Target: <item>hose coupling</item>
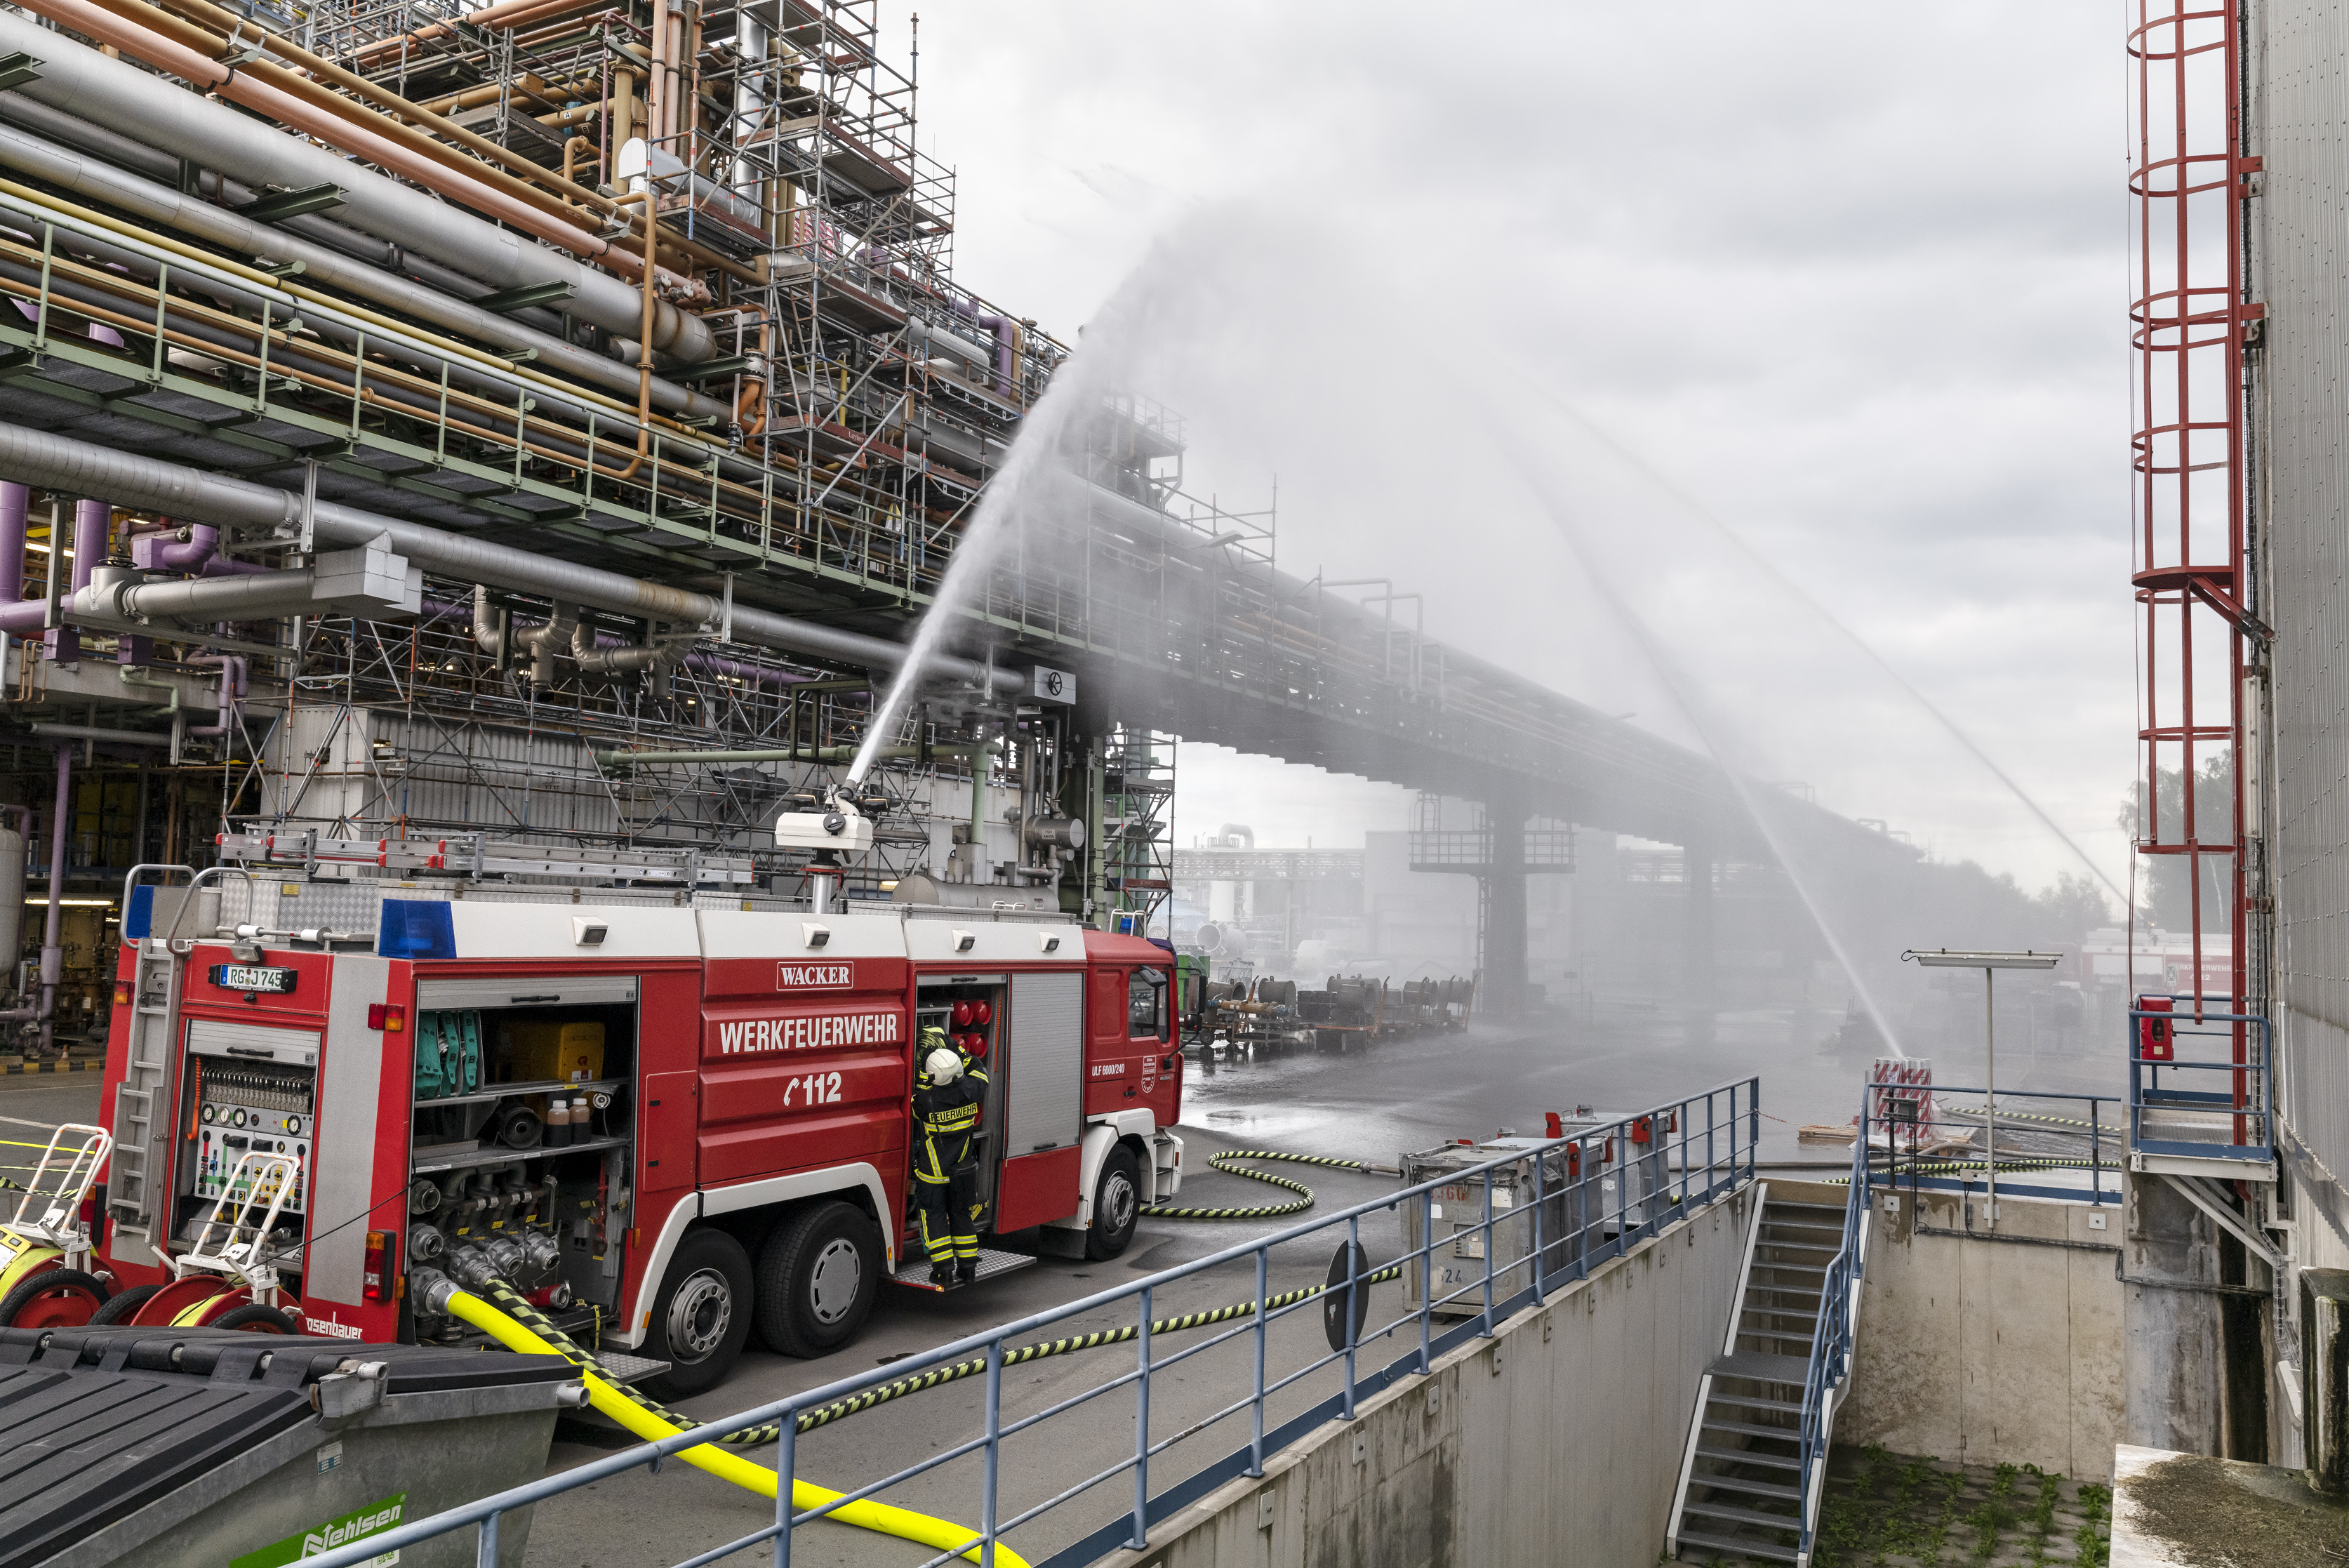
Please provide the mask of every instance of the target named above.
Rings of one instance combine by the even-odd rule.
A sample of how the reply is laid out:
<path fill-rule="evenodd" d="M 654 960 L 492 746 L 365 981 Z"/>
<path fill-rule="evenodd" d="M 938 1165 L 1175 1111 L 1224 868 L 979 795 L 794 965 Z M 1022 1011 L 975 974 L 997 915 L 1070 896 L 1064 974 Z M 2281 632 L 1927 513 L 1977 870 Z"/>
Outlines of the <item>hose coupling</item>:
<path fill-rule="evenodd" d="M 467 1242 L 450 1250 L 446 1255 L 447 1266 L 451 1275 L 467 1288 L 479 1290 L 486 1287 L 500 1272 L 494 1260 L 478 1244 Z"/>
<path fill-rule="evenodd" d="M 411 1288 L 426 1314 L 436 1316 L 447 1316 L 449 1303 L 460 1287 L 440 1270 L 427 1267 L 416 1269 L 411 1275 Z"/>

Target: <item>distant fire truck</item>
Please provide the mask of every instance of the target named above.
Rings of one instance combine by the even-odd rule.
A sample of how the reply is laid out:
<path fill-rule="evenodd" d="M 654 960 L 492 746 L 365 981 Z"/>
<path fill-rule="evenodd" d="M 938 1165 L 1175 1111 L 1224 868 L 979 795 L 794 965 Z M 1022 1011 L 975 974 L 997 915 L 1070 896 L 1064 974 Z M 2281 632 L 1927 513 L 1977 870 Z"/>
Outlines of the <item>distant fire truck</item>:
<path fill-rule="evenodd" d="M 1126 1247 L 1141 1208 L 1179 1190 L 1182 1058 L 1172 1033 L 1171 954 L 1159 945 L 1025 911 L 861 904 L 854 912 L 692 891 L 599 888 L 398 879 L 431 846 L 303 837 L 299 868 L 235 869 L 199 888 L 136 887 L 129 897 L 101 1115 L 115 1138 L 95 1256 L 117 1281 L 108 1321 L 205 1323 L 255 1302 L 283 1305 L 290 1331 L 353 1338 L 456 1339 L 471 1331 L 429 1315 L 405 1285 L 409 1271 L 475 1248 L 574 1333 L 669 1364 L 666 1389 L 686 1395 L 722 1379 L 753 1326 L 773 1350 L 818 1355 L 855 1335 L 886 1276 L 927 1286 L 908 1210 L 910 1101 L 916 1042 L 932 1024 L 984 1047 L 991 1078 L 980 1127 L 980 1177 L 995 1236 L 1027 1231 L 1106 1259 Z M 267 1278 L 185 1266 L 216 1203 L 265 1179 L 279 1214 L 257 1250 Z M 223 853 L 254 863 L 286 847 L 224 839 Z M 1032 1259 L 989 1247 L 981 1280 Z M 332 877 L 336 859 L 374 861 L 374 879 Z"/>

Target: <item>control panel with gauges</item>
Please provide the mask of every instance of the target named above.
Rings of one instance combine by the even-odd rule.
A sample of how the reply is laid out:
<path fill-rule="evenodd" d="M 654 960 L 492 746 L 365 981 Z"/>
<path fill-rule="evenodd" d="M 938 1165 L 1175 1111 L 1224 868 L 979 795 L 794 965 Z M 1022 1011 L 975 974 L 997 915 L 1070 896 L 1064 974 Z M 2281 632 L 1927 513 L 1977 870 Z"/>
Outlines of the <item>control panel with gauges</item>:
<path fill-rule="evenodd" d="M 314 1075 L 308 1071 L 256 1064 L 199 1059 L 197 1065 L 197 1108 L 191 1119 L 196 1158 L 193 1194 L 203 1199 L 217 1198 L 244 1153 L 289 1155 L 306 1177 L 315 1131 Z M 306 1194 L 298 1190 L 286 1198 L 285 1212 L 304 1212 Z"/>

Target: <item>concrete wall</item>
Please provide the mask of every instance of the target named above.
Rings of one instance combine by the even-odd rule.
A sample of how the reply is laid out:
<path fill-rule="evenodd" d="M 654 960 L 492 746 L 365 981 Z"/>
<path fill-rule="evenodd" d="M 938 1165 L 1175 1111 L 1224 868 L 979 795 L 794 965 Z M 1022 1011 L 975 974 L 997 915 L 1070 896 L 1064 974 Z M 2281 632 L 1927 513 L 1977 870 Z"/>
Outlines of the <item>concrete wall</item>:
<path fill-rule="evenodd" d="M 1721 1348 L 1754 1194 L 1751 1188 L 1696 1213 L 1501 1326 L 1494 1339 L 1475 1341 L 1439 1359 L 1429 1376 L 1409 1378 L 1361 1405 L 1353 1423 L 1331 1422 L 1268 1461 L 1264 1478 L 1236 1480 L 1154 1529 L 1148 1550 L 1118 1552 L 1102 1562 L 1137 1568 L 1544 1568 L 1559 1563 L 1640 1565 L 1658 1560 L 1702 1368 Z"/>
<path fill-rule="evenodd" d="M 1835 1428 L 1838 1444 L 1880 1443 L 1897 1452 L 1976 1463 L 2028 1463 L 2079 1480 L 2107 1480 L 2125 1423 L 2124 1302 L 2114 1253 L 1988 1241 L 1979 1199 L 1972 1205 L 1978 1240 L 1924 1233 L 1968 1228 L 1959 1194 L 1925 1193 L 1915 1215 L 1888 1210 L 1880 1195 L 1864 1277 L 1851 1390 Z M 1999 1235 L 2118 1248 L 2123 1240 L 2121 1208 L 2002 1198 L 1997 1230 Z"/>

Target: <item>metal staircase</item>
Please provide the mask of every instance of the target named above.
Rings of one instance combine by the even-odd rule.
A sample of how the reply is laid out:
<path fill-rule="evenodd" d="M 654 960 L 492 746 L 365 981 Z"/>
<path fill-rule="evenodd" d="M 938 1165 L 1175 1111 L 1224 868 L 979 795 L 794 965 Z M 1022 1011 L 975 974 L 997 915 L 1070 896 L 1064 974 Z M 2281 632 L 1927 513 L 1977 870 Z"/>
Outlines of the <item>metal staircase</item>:
<path fill-rule="evenodd" d="M 1830 1392 L 1847 1369 L 1847 1333 L 1820 1334 L 1822 1317 L 1838 1316 L 1828 1286 L 1845 1289 L 1842 1262 L 1849 1219 L 1842 1207 L 1775 1199 L 1764 1184 L 1723 1347 L 1702 1377 L 1667 1539 L 1667 1552 L 1676 1556 L 1695 1547 L 1706 1556 L 1793 1563 L 1806 1562 L 1806 1500 L 1815 1500 L 1826 1444 L 1804 1442 L 1806 1395 L 1815 1381 L 1814 1353 L 1837 1361 L 1826 1381 Z"/>

